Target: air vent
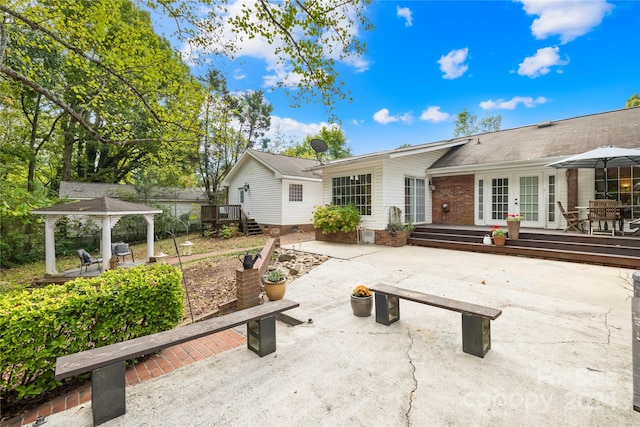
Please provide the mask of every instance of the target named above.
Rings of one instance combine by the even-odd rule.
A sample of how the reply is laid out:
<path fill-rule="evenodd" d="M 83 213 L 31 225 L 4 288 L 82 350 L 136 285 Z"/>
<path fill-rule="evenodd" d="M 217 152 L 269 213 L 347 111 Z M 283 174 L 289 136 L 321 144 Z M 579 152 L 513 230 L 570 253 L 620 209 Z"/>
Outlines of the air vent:
<path fill-rule="evenodd" d="M 538 129 L 539 128 L 543 128 L 548 127 L 552 125 L 552 122 L 550 121 L 544 121 L 546 122 L 541 122 L 537 124 Z"/>

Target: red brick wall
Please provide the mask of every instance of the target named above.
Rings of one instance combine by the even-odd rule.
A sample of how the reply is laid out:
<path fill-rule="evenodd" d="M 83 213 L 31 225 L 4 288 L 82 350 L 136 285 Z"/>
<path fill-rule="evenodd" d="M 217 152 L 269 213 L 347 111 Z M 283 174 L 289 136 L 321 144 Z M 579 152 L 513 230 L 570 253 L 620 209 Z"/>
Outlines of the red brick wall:
<path fill-rule="evenodd" d="M 566 169 L 566 175 L 568 190 L 568 195 L 567 206 L 566 210 L 575 210 L 575 207 L 578 203 L 578 169 Z"/>
<path fill-rule="evenodd" d="M 441 177 L 431 178 L 436 186 L 436 190 L 432 192 L 432 218 L 434 224 L 443 224 L 474 225 L 474 193 L 475 179 L 474 175 L 461 175 L 459 176 Z M 442 207 L 444 203 L 448 204 L 448 212 L 443 211 Z"/>
<path fill-rule="evenodd" d="M 315 229 L 315 239 L 319 241 L 325 241 L 337 243 L 352 244 L 357 244 L 357 231 L 349 232 L 343 232 L 341 231 L 333 233 L 323 234 L 319 229 Z"/>
<path fill-rule="evenodd" d="M 375 230 L 375 244 L 379 245 L 383 245 L 393 247 L 399 247 L 403 246 L 407 244 L 407 240 L 409 233 L 408 231 L 399 231 L 394 234 L 391 233 L 387 230 Z"/>

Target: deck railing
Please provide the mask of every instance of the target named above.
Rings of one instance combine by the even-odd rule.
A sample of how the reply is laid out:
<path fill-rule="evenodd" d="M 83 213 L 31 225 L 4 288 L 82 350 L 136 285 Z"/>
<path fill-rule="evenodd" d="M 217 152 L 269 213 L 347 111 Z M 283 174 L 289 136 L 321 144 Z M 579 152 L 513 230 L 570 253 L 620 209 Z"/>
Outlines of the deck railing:
<path fill-rule="evenodd" d="M 248 216 L 241 205 L 221 204 L 219 205 L 211 205 L 201 206 L 201 222 L 204 224 L 211 224 L 215 228 L 220 228 L 222 225 L 239 224 L 246 235 Z"/>

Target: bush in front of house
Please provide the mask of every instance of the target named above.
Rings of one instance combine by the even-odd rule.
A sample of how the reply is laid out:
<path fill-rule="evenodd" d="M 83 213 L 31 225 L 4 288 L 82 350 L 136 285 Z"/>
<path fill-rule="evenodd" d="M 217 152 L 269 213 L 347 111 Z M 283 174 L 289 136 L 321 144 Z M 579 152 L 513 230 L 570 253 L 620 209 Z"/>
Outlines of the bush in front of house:
<path fill-rule="evenodd" d="M 184 293 L 181 283 L 181 271 L 167 264 L 157 264 L 152 266 L 143 266 L 127 269 L 110 270 L 98 277 L 77 279 L 62 285 L 52 285 L 30 291 L 15 291 L 0 296 L 0 355 L 1 393 L 6 403 L 36 396 L 62 384 L 54 379 L 56 358 L 62 356 L 135 338 L 174 328 L 183 319 L 184 305 Z"/>
<path fill-rule="evenodd" d="M 360 222 L 360 214 L 355 205 L 351 204 L 343 207 L 332 204 L 328 204 L 323 206 L 317 206 L 313 214 L 313 223 L 314 227 L 321 230 L 323 234 L 334 233 L 339 231 L 346 232 L 351 232 L 356 230 Z"/>

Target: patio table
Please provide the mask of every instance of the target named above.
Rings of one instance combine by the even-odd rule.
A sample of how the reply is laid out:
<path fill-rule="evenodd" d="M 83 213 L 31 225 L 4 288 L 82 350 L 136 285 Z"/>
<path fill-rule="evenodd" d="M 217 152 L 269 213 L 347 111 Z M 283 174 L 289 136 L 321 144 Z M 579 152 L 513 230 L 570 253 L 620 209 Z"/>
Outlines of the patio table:
<path fill-rule="evenodd" d="M 618 213 L 618 219 L 619 229 L 622 235 L 624 235 L 624 220 L 625 218 L 624 213 L 625 209 L 632 209 L 640 211 L 640 205 L 616 205 L 617 215 Z M 579 212 L 579 216 L 587 219 L 588 215 L 589 206 L 574 206 Z M 634 222 L 639 218 L 632 219 L 634 218 L 627 218 Z M 605 231 L 607 227 L 607 223 L 605 221 Z"/>

